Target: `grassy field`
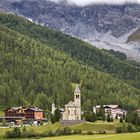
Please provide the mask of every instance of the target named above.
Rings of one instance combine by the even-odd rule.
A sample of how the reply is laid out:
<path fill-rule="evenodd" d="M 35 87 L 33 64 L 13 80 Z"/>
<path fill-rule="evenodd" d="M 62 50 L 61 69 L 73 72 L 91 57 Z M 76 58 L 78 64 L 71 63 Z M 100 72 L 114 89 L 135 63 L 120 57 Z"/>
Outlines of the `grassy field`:
<path fill-rule="evenodd" d="M 121 124 L 117 121 L 112 122 L 112 124 L 110 121 L 110 123 L 98 121 L 99 122 L 93 123 L 87 122 L 87 123 L 75 125 L 76 126 L 72 126 L 70 127 L 74 130 L 79 130 L 79 129 L 83 131 L 96 131 L 94 132 L 104 131 L 104 130 L 108 133 L 114 133 L 117 126 L 123 125 Z"/>
<path fill-rule="evenodd" d="M 135 133 L 131 134 L 115 134 L 111 135 L 113 134 L 109 135 L 96 135 L 88 136 L 90 135 L 86 136 L 88 135 L 82 136 L 70 136 L 56 137 L 49 138 L 39 139 L 42 140 L 140 140 L 140 133 Z"/>
<path fill-rule="evenodd" d="M 72 130 L 76 130 L 89 131 L 97 132 L 97 133 L 101 131 L 106 131 L 106 133 L 110 133 L 111 134 L 115 133 L 115 131 L 116 127 L 122 125 L 122 124 L 118 122 L 120 121 L 115 121 L 111 123 L 103 122 L 99 121 L 95 123 L 85 122 L 87 123 L 85 123 L 72 126 L 71 127 Z M 60 123 L 56 123 L 54 124 L 49 124 L 42 126 L 30 126 L 25 128 L 28 130 L 33 131 L 39 133 L 46 132 L 50 130 L 54 131 L 58 128 L 61 128 L 62 127 Z M 93 136 L 71 136 L 67 138 L 69 139 L 67 140 L 71 140 L 72 137 L 72 140 L 77 139 L 75 138 L 80 137 L 81 140 L 86 140 L 86 137 L 90 139 L 90 138 L 94 140 L 94 139 L 96 140 L 96 137 L 101 136 L 99 135 L 95 136 L 95 135 Z M 4 136 L 6 131 L 9 130 L 11 130 L 11 128 L 3 129 L 5 128 L 0 128 L 0 138 Z M 68 137 L 56 137 L 58 138 L 50 138 L 45 140 L 52 140 L 54 139 L 59 140 L 59 138 L 62 138 L 62 140 Z M 104 136 L 110 137 L 110 136 L 116 138 L 113 136 L 117 136 L 115 135 L 106 135 Z M 140 134 L 138 133 L 139 140 L 140 140 Z M 124 135 L 120 135 L 121 137 Z M 101 137 L 103 136 L 105 135 L 100 135 L 102 136 Z M 119 140 L 121 139 L 116 139 Z M 132 138 L 131 140 L 133 140 Z"/>
<path fill-rule="evenodd" d="M 31 130 L 32 132 L 32 130 L 39 133 L 51 130 L 55 130 L 60 127 L 61 127 L 60 123 L 56 123 L 54 124 L 49 124 L 42 126 L 31 126 L 27 127 L 27 130 Z M 12 129 L 10 128 L 0 128 L 0 138 L 4 136 L 6 132 L 7 131 Z M 22 128 L 21 127 L 21 129 L 22 129 Z"/>
<path fill-rule="evenodd" d="M 72 126 L 71 127 L 72 130 L 78 130 L 87 131 L 91 131 L 95 132 L 104 131 L 104 130 L 108 133 L 115 133 L 115 128 L 120 125 L 123 125 L 118 122 L 120 121 L 115 121 L 111 123 L 103 122 L 99 121 L 95 123 L 85 122 L 87 123 L 85 123 Z M 54 131 L 58 128 L 61 128 L 62 127 L 60 123 L 57 123 L 53 124 L 49 124 L 42 126 L 31 126 L 27 127 L 27 130 L 36 131 L 34 132 L 40 133 L 45 132 L 50 130 Z M 8 129 L 8 128 L 6 129 L 0 128 L 0 137 L 4 136 L 4 135 L 7 130 L 10 130 L 10 128 Z"/>

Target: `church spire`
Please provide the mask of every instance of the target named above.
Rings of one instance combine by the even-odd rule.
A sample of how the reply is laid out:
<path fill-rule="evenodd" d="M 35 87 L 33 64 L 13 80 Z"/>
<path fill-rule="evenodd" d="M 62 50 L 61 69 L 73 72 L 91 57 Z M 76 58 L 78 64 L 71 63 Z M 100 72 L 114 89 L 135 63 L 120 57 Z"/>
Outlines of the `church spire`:
<path fill-rule="evenodd" d="M 54 113 L 56 109 L 54 102 L 53 101 L 52 107 L 52 111 L 51 112 L 54 116 Z"/>
<path fill-rule="evenodd" d="M 74 93 L 80 93 L 81 92 L 79 87 L 78 85 L 75 89 Z"/>

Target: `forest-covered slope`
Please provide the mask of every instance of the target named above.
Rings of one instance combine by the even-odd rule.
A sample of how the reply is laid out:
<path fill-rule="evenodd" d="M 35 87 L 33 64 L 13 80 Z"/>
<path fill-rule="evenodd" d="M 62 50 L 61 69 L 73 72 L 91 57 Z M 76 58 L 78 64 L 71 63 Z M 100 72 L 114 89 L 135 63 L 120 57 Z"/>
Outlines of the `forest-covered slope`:
<path fill-rule="evenodd" d="M 0 24 L 4 25 L 12 29 L 30 37 L 40 41 L 45 44 L 56 49 L 64 52 L 68 54 L 70 57 L 83 64 L 92 66 L 97 69 L 104 72 L 111 74 L 119 79 L 123 80 L 129 84 L 133 85 L 135 87 L 140 88 L 140 68 L 131 65 L 126 62 L 120 60 L 115 57 L 104 51 L 102 51 L 84 42 L 75 38 L 65 35 L 60 32 L 57 32 L 44 27 L 38 26 L 22 18 L 11 15 L 0 14 Z"/>
<path fill-rule="evenodd" d="M 33 24 L 21 18 L 11 15 L 0 14 L 0 19 L 0 107 L 3 108 L 7 106 L 11 106 L 24 105 L 34 104 L 44 109 L 50 109 L 51 104 L 54 100 L 57 106 L 61 107 L 71 99 L 73 99 L 73 92 L 72 83 L 80 83 L 82 92 L 82 108 L 88 110 L 92 105 L 99 104 L 120 104 L 126 109 L 138 108 L 140 105 L 140 90 L 130 85 L 125 83 L 123 80 L 119 80 L 111 75 L 99 71 L 94 68 L 96 68 L 109 73 L 108 68 L 105 62 L 116 62 L 118 69 L 116 67 L 116 71 L 119 70 L 119 64 L 123 64 L 123 68 L 125 69 L 125 66 L 132 69 L 132 74 L 139 74 L 139 69 L 123 62 L 109 54 L 99 50 L 81 41 L 51 30 Z M 104 60 L 102 66 L 97 62 L 102 61 L 102 57 Z M 135 79 L 128 79 L 129 82 L 135 81 Z M 120 74 L 120 79 L 122 78 L 121 73 Z M 104 69 L 106 65 L 107 69 Z M 119 77 L 117 74 L 116 77 Z M 86 57 L 83 59 L 81 58 Z"/>

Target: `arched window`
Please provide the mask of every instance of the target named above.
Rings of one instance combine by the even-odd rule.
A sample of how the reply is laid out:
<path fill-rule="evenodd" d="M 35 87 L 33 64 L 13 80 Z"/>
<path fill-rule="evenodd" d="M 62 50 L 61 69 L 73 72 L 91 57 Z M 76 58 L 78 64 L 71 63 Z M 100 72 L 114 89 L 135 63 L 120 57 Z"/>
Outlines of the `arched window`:
<path fill-rule="evenodd" d="M 79 99 L 79 95 L 76 95 L 76 98 Z"/>

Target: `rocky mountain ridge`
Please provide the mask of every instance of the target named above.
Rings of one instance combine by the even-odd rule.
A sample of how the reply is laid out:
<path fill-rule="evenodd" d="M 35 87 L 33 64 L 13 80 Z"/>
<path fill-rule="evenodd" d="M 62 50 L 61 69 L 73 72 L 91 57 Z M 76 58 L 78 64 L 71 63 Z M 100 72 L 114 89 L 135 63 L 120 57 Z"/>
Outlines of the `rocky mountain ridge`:
<path fill-rule="evenodd" d="M 128 37 L 136 31 L 140 26 L 140 5 L 136 4 L 112 5 L 92 5 L 83 7 L 79 7 L 74 5 L 70 5 L 64 2 L 60 3 L 55 3 L 48 0 L 39 0 L 41 1 L 33 0 L 2 0 L 0 3 L 0 7 L 1 11 L 6 11 L 18 14 L 23 16 L 35 22 L 44 26 L 55 29 L 79 38 L 88 42 L 100 48 L 110 49 L 114 49 L 114 50 L 123 52 L 127 54 L 129 58 L 132 58 L 139 61 L 140 59 L 140 51 L 139 53 L 140 46 L 138 41 L 136 40 L 133 42 L 128 42 Z"/>

